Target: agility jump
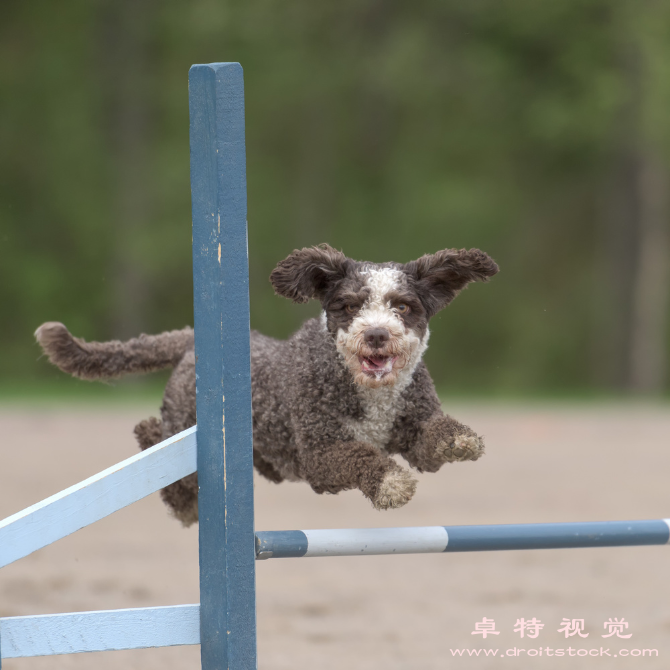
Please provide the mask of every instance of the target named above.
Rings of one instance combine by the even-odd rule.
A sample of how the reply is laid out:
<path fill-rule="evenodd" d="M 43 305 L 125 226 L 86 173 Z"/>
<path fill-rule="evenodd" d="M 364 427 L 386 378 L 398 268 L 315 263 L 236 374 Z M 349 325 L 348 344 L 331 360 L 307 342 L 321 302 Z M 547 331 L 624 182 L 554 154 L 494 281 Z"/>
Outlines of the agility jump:
<path fill-rule="evenodd" d="M 0 567 L 13 562 L 197 471 L 199 480 L 200 603 L 175 606 L 0 618 L 0 659 L 32 656 L 200 644 L 203 670 L 256 670 L 255 561 L 273 558 L 595 547 L 669 544 L 670 520 L 366 529 L 254 531 L 247 230 L 243 76 L 239 63 L 193 65 L 189 74 L 195 338 L 197 386 L 197 427 L 190 428 L 84 481 L 0 522 Z"/>

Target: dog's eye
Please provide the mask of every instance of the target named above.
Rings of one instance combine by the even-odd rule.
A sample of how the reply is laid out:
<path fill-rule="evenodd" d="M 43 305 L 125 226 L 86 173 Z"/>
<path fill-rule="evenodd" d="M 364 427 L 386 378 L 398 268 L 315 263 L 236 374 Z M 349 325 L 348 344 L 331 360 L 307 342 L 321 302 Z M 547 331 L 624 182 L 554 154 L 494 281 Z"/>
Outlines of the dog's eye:
<path fill-rule="evenodd" d="M 358 306 L 354 304 L 347 304 L 345 308 L 348 313 L 351 314 L 355 313 L 358 310 Z"/>
<path fill-rule="evenodd" d="M 399 313 L 401 314 L 405 314 L 409 313 L 410 309 L 408 305 L 402 303 L 395 306 L 395 310 Z"/>

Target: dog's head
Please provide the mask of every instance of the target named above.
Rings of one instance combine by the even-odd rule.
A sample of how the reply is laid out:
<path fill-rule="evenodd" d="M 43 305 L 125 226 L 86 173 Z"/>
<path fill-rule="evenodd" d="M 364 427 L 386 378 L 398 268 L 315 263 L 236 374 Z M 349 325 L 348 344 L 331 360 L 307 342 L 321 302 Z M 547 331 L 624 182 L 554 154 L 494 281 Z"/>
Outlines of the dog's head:
<path fill-rule="evenodd" d="M 477 249 L 465 250 L 443 250 L 404 264 L 394 263 L 379 264 L 355 261 L 325 244 L 319 246 L 295 251 L 277 265 L 270 278 L 276 293 L 301 304 L 315 298 L 323 305 L 326 327 L 335 339 L 338 351 L 343 357 L 356 383 L 372 388 L 395 384 L 402 370 L 414 371 L 427 345 L 429 319 L 449 304 L 468 283 L 479 280 L 486 280 L 498 272 L 498 266 L 487 254 Z"/>

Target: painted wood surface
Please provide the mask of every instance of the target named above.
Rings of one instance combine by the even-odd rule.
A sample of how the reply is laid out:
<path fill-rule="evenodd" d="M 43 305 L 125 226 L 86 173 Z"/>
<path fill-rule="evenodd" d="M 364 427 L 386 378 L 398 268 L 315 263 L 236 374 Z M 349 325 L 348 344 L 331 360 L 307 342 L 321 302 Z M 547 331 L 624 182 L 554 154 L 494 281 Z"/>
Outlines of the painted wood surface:
<path fill-rule="evenodd" d="M 662 545 L 670 543 L 670 519 L 648 520 L 560 523 L 388 528 L 370 529 L 331 529 L 280 531 L 261 531 L 256 534 L 256 547 L 257 559 L 321 556 L 357 556 L 364 555 L 545 549 L 592 547 L 608 547 Z"/>
<path fill-rule="evenodd" d="M 334 534 L 326 529 L 308 530 L 304 531 L 307 539 L 307 547 L 306 556 L 327 556 L 374 555 L 397 553 L 438 553 L 444 551 L 448 543 L 447 531 L 442 527 L 405 527 L 395 528 L 345 529 Z"/>
<path fill-rule="evenodd" d="M 298 531 L 262 531 L 257 533 L 256 547 L 257 559 L 297 557 L 377 555 L 389 554 L 440 553 L 445 551 L 448 541 L 447 531 L 443 526 L 431 527 L 368 528 L 354 529 L 322 529 Z"/>
<path fill-rule="evenodd" d="M 246 222 L 247 211 L 243 73 L 239 63 L 194 65 L 189 72 L 189 90 L 194 288 L 198 446 L 201 625 L 201 657 L 203 670 L 252 670 L 256 668 L 255 561 L 253 518 L 253 482 L 247 237 Z"/>
<path fill-rule="evenodd" d="M 151 448 L 123 461 L 0 522 L 0 567 L 7 565 L 76 531 L 89 525 L 195 471 L 197 466 L 196 455 L 196 427 L 193 427 Z"/>
<path fill-rule="evenodd" d="M 667 544 L 670 538 L 670 530 L 665 520 L 635 520 L 629 521 L 580 522 L 568 523 L 513 524 L 470 526 L 446 526 L 449 542 L 445 551 L 451 552 L 516 550 L 572 548 L 634 546 Z"/>
<path fill-rule="evenodd" d="M 448 537 L 445 527 L 432 527 L 369 528 L 353 529 L 322 529 L 298 531 L 261 531 L 256 534 L 256 552 L 258 560 L 275 558 L 371 555 L 425 553 L 440 553 L 445 551 L 448 541 Z"/>
<path fill-rule="evenodd" d="M 198 605 L 181 605 L 178 606 L 128 609 L 0 618 L 0 633 L 2 644 L 0 652 L 2 658 L 14 658 L 115 650 L 200 644 L 200 614 Z"/>

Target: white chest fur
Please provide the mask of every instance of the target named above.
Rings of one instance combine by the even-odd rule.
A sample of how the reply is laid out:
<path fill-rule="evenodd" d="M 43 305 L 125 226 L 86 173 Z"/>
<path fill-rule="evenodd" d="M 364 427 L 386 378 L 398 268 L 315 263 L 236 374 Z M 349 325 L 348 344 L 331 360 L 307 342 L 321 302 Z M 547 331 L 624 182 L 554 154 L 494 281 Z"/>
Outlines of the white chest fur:
<path fill-rule="evenodd" d="M 396 384 L 392 387 L 367 388 L 363 387 L 358 388 L 359 396 L 365 417 L 356 420 L 350 418 L 346 422 L 346 426 L 352 433 L 355 440 L 371 444 L 380 450 L 384 450 L 390 440 L 393 424 L 398 413 L 402 408 L 402 400 L 401 396 L 403 388 Z"/>
<path fill-rule="evenodd" d="M 351 432 L 354 440 L 368 443 L 383 451 L 390 441 L 393 425 L 398 414 L 403 408 L 404 403 L 402 397 L 403 392 L 411 382 L 414 372 L 427 347 L 429 332 L 427 328 L 424 336 L 413 349 L 407 365 L 399 373 L 396 383 L 392 386 L 383 386 L 376 388 L 357 386 L 357 390 L 362 407 L 364 416 L 360 419 L 346 419 L 344 424 Z"/>

